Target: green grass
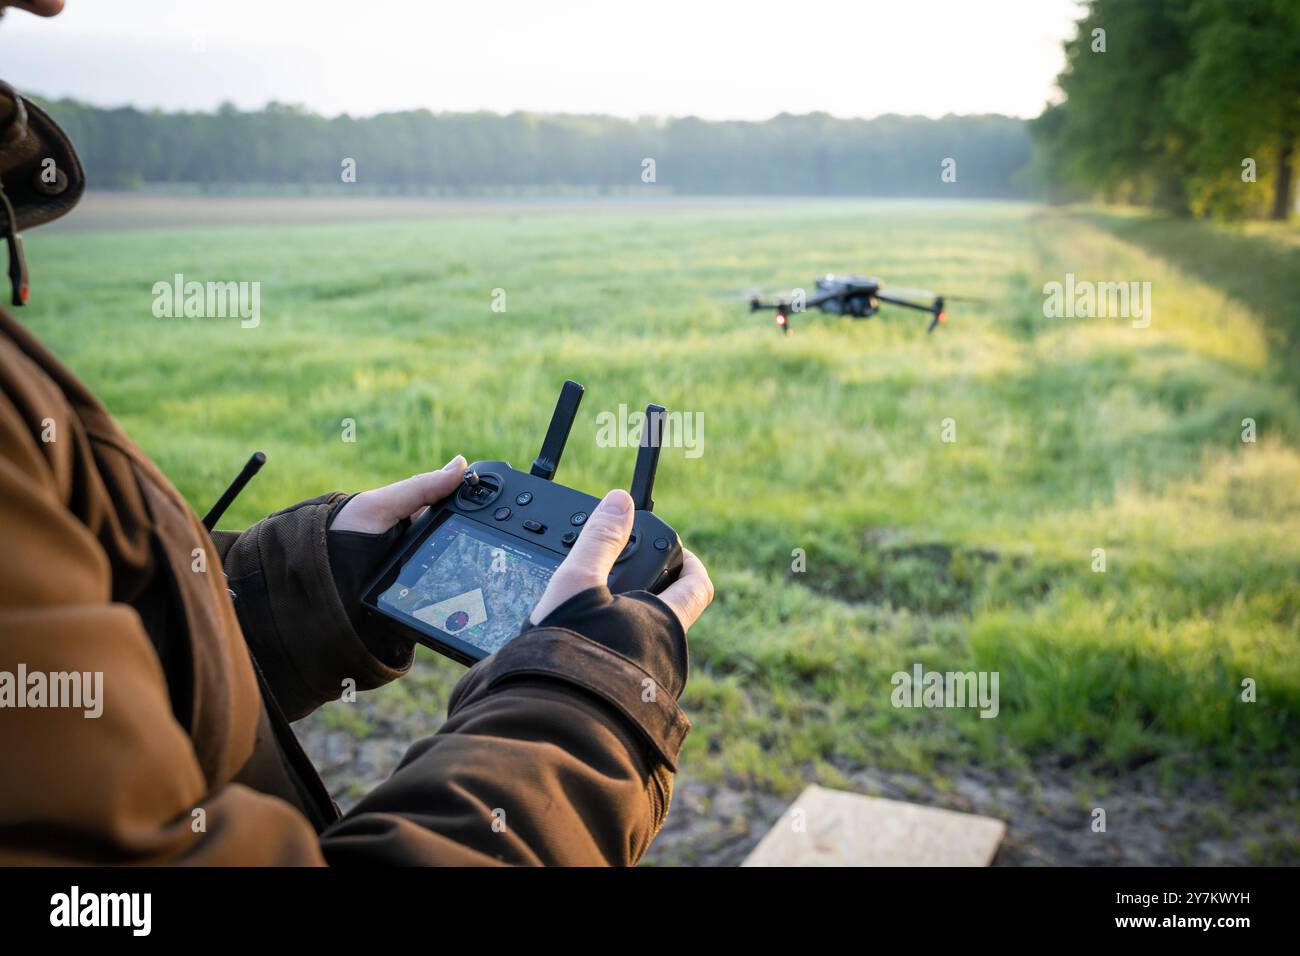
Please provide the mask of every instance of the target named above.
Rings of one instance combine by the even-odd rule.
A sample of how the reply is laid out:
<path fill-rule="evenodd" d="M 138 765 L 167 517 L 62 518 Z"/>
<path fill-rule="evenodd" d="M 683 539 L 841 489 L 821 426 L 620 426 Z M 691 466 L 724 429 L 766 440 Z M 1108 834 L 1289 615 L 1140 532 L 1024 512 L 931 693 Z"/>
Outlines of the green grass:
<path fill-rule="evenodd" d="M 90 384 L 197 508 L 206 507 L 254 448 L 270 460 L 224 523 L 237 528 L 276 508 L 331 489 L 364 489 L 463 455 L 531 462 L 563 378 L 582 380 L 588 392 L 559 477 L 595 493 L 629 480 L 633 450 L 596 447 L 595 413 L 654 400 L 705 416 L 703 456 L 665 449 L 656 496 L 660 511 L 706 561 L 719 588 L 715 606 L 692 632 L 692 674 L 684 703 L 696 726 L 682 761 L 692 773 L 790 794 L 812 778 L 833 784 L 862 764 L 926 772 L 942 759 L 1021 767 L 1048 753 L 1103 775 L 1151 762 L 1236 779 L 1241 800 L 1261 799 L 1273 769 L 1300 763 L 1300 426 L 1291 343 L 1300 327 L 1297 229 L 1245 233 L 1098 210 L 1052 212 L 1029 206 L 889 203 L 601 217 L 488 218 L 358 225 L 30 236 L 35 302 L 25 318 Z M 931 337 L 915 314 L 892 312 L 867 322 L 799 315 L 788 340 L 743 304 L 749 289 L 786 290 L 828 270 L 877 273 L 894 282 L 987 298 L 987 304 L 953 305 L 948 325 Z M 236 320 L 153 318 L 150 287 L 178 271 L 190 278 L 262 281 L 262 327 L 243 331 Z M 893 709 L 889 676 L 918 662 L 934 670 L 998 670 L 1002 714 L 983 721 L 972 711 Z M 1152 282 L 1154 324 L 1135 330 L 1126 319 L 1045 319 L 1042 284 L 1065 276 Z M 441 708 L 459 667 L 435 665 L 427 695 Z M 1258 703 L 1238 700 L 1245 677 L 1257 681 Z M 956 419 L 957 443 L 939 441 L 943 419 Z M 507 291 L 508 312 L 491 312 L 492 289 Z M 1245 417 L 1257 421 L 1258 443 L 1240 441 Z M 357 442 L 340 441 L 342 419 L 357 421 Z M 1107 572 L 1091 571 L 1093 548 L 1106 549 Z M 794 548 L 807 551 L 806 573 L 790 571 Z M 388 689 L 398 707 L 411 706 L 411 690 Z"/>

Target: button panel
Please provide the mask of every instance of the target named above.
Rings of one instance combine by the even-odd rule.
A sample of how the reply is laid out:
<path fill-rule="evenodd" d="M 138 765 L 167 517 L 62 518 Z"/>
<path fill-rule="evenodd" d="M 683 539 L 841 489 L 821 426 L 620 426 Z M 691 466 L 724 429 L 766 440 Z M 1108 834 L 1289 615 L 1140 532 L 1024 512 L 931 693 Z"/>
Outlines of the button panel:
<path fill-rule="evenodd" d="M 520 490 L 520 483 L 508 472 L 485 470 L 478 474 L 478 485 L 459 489 L 454 504 L 462 511 L 482 511 L 485 523 L 488 512 L 502 529 L 524 538 L 531 537 L 539 545 L 561 554 L 567 552 L 575 545 L 590 517 L 597 502 L 586 495 L 565 493 L 569 490 L 544 484 L 522 483 L 537 490 Z M 654 557 L 642 556 L 647 562 L 658 561 L 672 550 L 674 538 L 663 534 L 665 528 L 652 520 L 652 530 L 643 545 Z M 637 556 L 643 542 L 638 520 L 616 560 L 617 567 L 642 563 Z M 491 499 L 512 499 L 510 507 Z M 499 463 L 484 463 L 489 469 L 493 464 L 500 468 Z"/>

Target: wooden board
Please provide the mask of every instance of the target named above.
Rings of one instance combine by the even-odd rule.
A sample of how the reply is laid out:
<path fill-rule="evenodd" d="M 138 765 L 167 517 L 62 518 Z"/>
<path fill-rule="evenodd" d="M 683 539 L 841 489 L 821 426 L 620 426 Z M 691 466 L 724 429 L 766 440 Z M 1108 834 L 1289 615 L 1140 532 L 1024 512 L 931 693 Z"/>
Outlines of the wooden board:
<path fill-rule="evenodd" d="M 990 864 L 1007 828 L 1001 820 L 823 788 L 809 785 L 749 855 L 742 866 L 984 866 Z"/>

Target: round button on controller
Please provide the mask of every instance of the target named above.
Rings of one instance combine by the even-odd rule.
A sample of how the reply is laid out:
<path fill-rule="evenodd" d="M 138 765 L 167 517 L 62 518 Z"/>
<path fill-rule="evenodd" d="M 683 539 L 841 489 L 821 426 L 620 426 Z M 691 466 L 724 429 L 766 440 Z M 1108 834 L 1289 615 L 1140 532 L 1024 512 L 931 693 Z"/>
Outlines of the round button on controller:
<path fill-rule="evenodd" d="M 573 526 L 582 526 L 586 521 L 589 515 L 585 512 L 580 511 L 575 513 L 571 516 L 570 521 Z"/>
<path fill-rule="evenodd" d="M 521 492 L 516 498 L 517 505 L 522 506 L 528 505 L 533 499 L 532 493 L 528 492 Z"/>
<path fill-rule="evenodd" d="M 512 513 L 508 507 L 500 507 L 494 513 L 494 518 L 498 521 L 503 521 L 508 519 Z"/>

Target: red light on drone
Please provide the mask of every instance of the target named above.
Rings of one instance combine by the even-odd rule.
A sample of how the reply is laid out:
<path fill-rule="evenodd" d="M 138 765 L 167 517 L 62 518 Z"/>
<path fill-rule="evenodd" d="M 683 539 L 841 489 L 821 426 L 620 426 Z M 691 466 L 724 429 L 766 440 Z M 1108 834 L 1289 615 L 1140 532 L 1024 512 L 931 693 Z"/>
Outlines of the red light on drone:
<path fill-rule="evenodd" d="M 776 324 L 783 327 L 787 324 L 787 320 L 785 315 L 778 313 L 776 317 Z"/>
<path fill-rule="evenodd" d="M 941 324 L 946 321 L 946 312 L 942 311 L 938 315 L 938 320 Z"/>

